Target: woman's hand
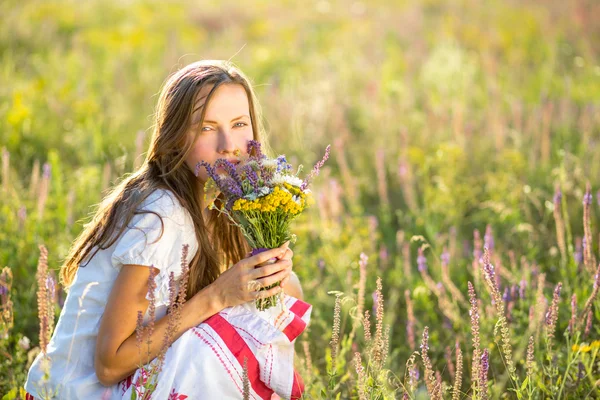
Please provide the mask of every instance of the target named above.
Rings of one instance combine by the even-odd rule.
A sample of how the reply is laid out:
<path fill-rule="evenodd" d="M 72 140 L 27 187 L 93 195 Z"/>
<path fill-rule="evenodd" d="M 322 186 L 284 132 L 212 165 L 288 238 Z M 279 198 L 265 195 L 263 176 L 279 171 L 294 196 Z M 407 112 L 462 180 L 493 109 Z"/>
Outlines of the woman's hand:
<path fill-rule="evenodd" d="M 216 293 L 218 303 L 221 309 L 231 307 L 261 298 L 271 297 L 283 291 L 280 285 L 267 290 L 259 291 L 259 287 L 266 287 L 289 278 L 292 266 L 291 256 L 293 252 L 288 249 L 289 241 L 277 248 L 268 250 L 253 256 L 243 259 L 225 271 L 210 285 L 212 290 Z M 279 259 L 275 263 L 259 267 L 255 267 L 273 258 Z M 291 255 L 285 254 L 291 252 Z"/>

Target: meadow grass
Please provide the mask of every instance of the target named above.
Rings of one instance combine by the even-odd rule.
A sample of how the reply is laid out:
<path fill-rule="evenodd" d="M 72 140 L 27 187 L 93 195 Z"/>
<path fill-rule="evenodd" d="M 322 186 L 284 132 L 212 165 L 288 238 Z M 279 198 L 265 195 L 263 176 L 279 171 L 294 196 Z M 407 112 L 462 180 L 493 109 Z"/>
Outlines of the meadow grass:
<path fill-rule="evenodd" d="M 66 0 L 18 2 L 10 0 L 0 3 L 0 14 L 7 17 L 0 26 L 0 145 L 2 152 L 0 226 L 0 285 L 0 394 L 17 399 L 33 356 L 42 349 L 66 294 L 56 283 L 57 269 L 105 189 L 139 164 L 148 142 L 155 95 L 169 72 L 199 58 L 233 59 L 254 81 L 264 112 L 273 148 L 288 155 L 290 163 L 312 165 L 328 142 L 334 143 L 330 158 L 314 188 L 317 204 L 295 222 L 294 268 L 313 307 L 311 323 L 296 347 L 298 366 L 306 383 L 306 398 L 377 399 L 400 398 L 598 398 L 600 336 L 598 295 L 600 154 L 600 55 L 600 9 L 596 2 L 432 0 L 390 3 L 382 1 L 255 2 L 251 8 L 226 0 L 220 6 L 148 1 L 74 3 Z M 36 278 L 41 245 L 48 252 Z"/>

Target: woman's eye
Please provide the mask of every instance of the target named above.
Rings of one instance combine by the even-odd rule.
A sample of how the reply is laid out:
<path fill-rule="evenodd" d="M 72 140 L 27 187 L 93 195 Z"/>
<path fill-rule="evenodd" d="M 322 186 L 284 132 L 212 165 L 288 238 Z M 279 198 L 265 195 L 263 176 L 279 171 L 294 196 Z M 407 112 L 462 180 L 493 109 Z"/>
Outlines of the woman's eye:
<path fill-rule="evenodd" d="M 202 131 L 206 131 L 211 129 L 211 127 L 207 126 L 206 126 L 202 128 Z"/>
<path fill-rule="evenodd" d="M 240 125 L 242 126 L 247 126 L 247 124 L 243 122 L 239 122 L 234 125 L 242 124 Z"/>

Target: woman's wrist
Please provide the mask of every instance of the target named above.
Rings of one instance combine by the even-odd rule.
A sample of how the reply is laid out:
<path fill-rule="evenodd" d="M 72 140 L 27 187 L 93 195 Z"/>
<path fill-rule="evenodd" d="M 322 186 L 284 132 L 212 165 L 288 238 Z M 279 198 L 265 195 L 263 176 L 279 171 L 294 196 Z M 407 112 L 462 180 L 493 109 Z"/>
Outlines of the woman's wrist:
<path fill-rule="evenodd" d="M 192 319 L 187 329 L 198 325 L 213 315 L 221 311 L 224 307 L 216 287 L 212 284 L 202 289 L 191 298 L 187 302 Z"/>

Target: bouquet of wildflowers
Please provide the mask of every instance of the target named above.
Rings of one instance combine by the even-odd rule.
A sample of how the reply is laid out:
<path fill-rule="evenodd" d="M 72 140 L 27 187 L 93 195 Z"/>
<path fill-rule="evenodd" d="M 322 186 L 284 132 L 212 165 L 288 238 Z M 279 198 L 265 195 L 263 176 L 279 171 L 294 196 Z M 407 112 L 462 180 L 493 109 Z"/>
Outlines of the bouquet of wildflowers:
<path fill-rule="evenodd" d="M 317 163 L 306 179 L 302 180 L 298 176 L 302 169 L 300 164 L 296 173 L 292 173 L 292 167 L 287 161 L 285 156 L 281 155 L 272 160 L 262 153 L 260 143 L 254 140 L 248 142 L 247 155 L 234 160 L 219 159 L 212 165 L 204 161 L 196 165 L 196 176 L 202 166 L 207 169 L 209 179 L 205 186 L 205 191 L 215 188 L 224 194 L 225 201 L 218 209 L 213 202 L 209 205 L 209 209 L 216 209 L 226 214 L 232 222 L 239 227 L 253 249 L 251 256 L 272 248 L 278 247 L 289 240 L 295 241 L 295 236 L 290 233 L 290 223 L 307 207 L 311 192 L 308 188 L 309 183 L 313 176 L 318 174 L 321 168 L 329 156 L 331 146 L 327 146 L 323 159 Z M 277 296 L 256 300 L 256 307 L 262 311 L 277 304 Z M 276 283 L 260 290 L 270 289 L 280 283 Z M 270 263 L 276 262 L 273 258 Z"/>

